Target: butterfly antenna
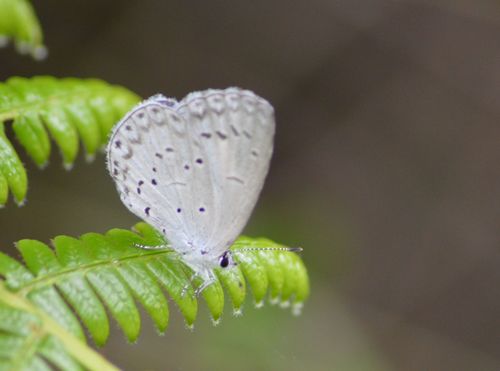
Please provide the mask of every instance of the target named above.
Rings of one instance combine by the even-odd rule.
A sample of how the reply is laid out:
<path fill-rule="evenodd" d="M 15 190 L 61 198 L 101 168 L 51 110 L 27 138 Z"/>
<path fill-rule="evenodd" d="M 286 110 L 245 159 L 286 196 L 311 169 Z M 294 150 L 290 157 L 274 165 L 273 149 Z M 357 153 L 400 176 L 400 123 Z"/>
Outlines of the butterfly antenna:
<path fill-rule="evenodd" d="M 254 251 L 280 251 L 295 252 L 299 252 L 303 251 L 303 247 L 265 247 L 261 248 L 255 247 L 246 247 L 248 248 L 243 248 L 235 250 L 231 251 L 235 253 L 237 252 Z"/>
<path fill-rule="evenodd" d="M 155 245 L 151 246 L 152 245 L 146 245 L 135 243 L 134 242 L 134 246 L 145 250 L 160 250 L 172 248 L 170 244 Z"/>

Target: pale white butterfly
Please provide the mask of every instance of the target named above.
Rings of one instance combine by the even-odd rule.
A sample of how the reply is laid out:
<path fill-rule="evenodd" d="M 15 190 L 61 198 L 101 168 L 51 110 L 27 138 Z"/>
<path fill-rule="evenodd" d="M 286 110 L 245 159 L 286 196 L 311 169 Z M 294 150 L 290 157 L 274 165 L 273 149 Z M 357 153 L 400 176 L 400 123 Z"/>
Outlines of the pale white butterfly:
<path fill-rule="evenodd" d="M 203 278 L 205 287 L 213 281 L 213 268 L 219 266 L 224 268 L 233 264 L 228 250 L 245 226 L 255 205 L 267 174 L 272 153 L 275 124 L 273 107 L 265 100 L 250 91 L 237 88 L 229 88 L 224 90 L 209 90 L 191 93 L 180 101 L 160 95 L 155 95 L 133 108 L 114 128 L 107 149 L 108 169 L 115 182 L 122 201 L 130 211 L 154 227 L 165 236 L 174 250 L 179 253 L 183 260 L 195 273 Z"/>

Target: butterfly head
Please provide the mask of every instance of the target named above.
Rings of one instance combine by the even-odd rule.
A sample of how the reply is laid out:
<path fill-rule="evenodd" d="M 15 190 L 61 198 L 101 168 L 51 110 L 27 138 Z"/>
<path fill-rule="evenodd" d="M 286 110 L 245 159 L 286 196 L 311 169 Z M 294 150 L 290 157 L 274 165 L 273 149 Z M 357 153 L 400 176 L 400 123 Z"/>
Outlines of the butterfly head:
<path fill-rule="evenodd" d="M 183 258 L 184 262 L 189 266 L 196 272 L 198 272 L 202 275 L 204 274 L 201 272 L 207 272 L 211 271 L 216 268 L 226 269 L 236 265 L 233 259 L 231 252 L 227 250 L 220 255 L 211 254 L 204 251 L 195 251 L 183 254 Z"/>
<path fill-rule="evenodd" d="M 230 253 L 229 250 L 227 250 L 219 257 L 219 261 L 218 262 L 220 267 L 222 268 L 226 268 L 231 265 L 234 265 L 234 262 Z"/>

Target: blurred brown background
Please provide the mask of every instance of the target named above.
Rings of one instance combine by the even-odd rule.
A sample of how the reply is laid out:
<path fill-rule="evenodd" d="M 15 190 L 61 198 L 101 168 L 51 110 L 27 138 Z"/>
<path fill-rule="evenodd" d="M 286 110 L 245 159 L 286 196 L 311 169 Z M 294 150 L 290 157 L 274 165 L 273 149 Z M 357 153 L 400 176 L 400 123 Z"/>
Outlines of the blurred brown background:
<path fill-rule="evenodd" d="M 185 329 L 176 309 L 171 305 L 172 323 L 164 337 L 157 337 L 148 318 L 138 345 L 127 345 L 118 329 L 102 352 L 125 370 L 500 370 L 500 232 L 500 5 L 497 1 L 431 0 L 386 1 L 382 0 L 238 1 L 96 1 L 64 2 L 49 0 L 35 2 L 50 52 L 48 59 L 40 64 L 15 54 L 11 47 L 0 51 L 0 76 L 48 74 L 60 76 L 97 77 L 128 87 L 145 97 L 161 92 L 180 98 L 192 90 L 238 86 L 251 89 L 273 102 L 277 112 L 277 135 L 272 168 L 257 209 L 246 232 L 305 248 L 303 256 L 311 275 L 312 295 L 300 317 L 294 319 L 288 311 L 269 306 L 257 311 L 248 301 L 243 318 L 232 318 L 229 307 L 220 326 L 213 328 L 203 307 L 193 334 Z M 90 231 L 103 232 L 112 227 L 128 227 L 137 221 L 121 204 L 100 156 L 90 165 L 81 158 L 70 173 L 63 171 L 59 154 L 54 154 L 51 167 L 39 172 L 28 159 L 30 187 L 27 206 L 19 209 L 12 203 L 0 212 L 1 248 L 18 257 L 11 244 L 21 238 L 36 238 L 46 241 L 56 234 L 78 235 Z"/>

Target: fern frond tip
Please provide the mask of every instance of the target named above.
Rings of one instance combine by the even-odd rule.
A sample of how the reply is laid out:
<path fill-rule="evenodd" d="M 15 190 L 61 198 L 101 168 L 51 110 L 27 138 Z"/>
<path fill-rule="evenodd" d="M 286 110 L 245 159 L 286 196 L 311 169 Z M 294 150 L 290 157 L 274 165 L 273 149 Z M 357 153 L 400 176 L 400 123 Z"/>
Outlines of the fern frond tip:
<path fill-rule="evenodd" d="M 304 304 L 301 302 L 297 302 L 293 304 L 292 305 L 292 314 L 295 316 L 300 316 L 302 313 L 303 308 Z"/>
<path fill-rule="evenodd" d="M 44 46 L 38 46 L 33 49 L 32 54 L 33 58 L 37 61 L 42 61 L 46 59 L 48 55 L 48 49 Z"/>
<path fill-rule="evenodd" d="M 74 162 L 63 162 L 63 166 L 64 170 L 69 171 L 71 171 L 72 170 L 74 166 Z"/>

